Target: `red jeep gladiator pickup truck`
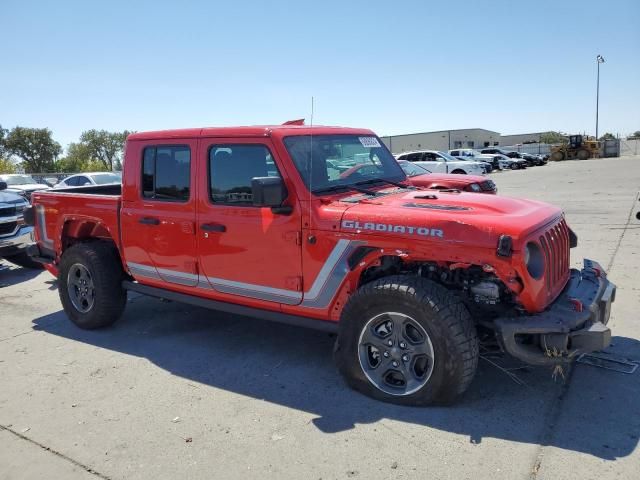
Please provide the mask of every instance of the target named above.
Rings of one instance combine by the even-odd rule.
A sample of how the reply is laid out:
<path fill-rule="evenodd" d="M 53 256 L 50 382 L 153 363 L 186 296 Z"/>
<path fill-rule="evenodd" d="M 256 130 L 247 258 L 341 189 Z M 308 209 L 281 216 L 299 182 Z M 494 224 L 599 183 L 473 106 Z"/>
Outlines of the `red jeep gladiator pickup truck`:
<path fill-rule="evenodd" d="M 59 279 L 59 293 L 65 313 L 81 329 L 109 326 L 123 314 L 128 290 L 214 309 L 338 332 L 335 353 L 338 368 L 353 388 L 381 400 L 414 405 L 449 402 L 468 387 L 476 370 L 480 337 L 494 336 L 505 352 L 529 364 L 551 366 L 574 359 L 576 354 L 603 349 L 610 343 L 609 316 L 616 289 L 598 264 L 585 259 L 582 271 L 570 269 L 570 248 L 578 242 L 559 208 L 541 202 L 451 190 L 441 192 L 412 186 L 391 153 L 371 130 L 350 128 L 288 125 L 280 126 L 188 129 L 130 134 L 126 144 L 122 185 L 79 187 L 34 193 L 27 217 L 34 226 L 36 240 L 28 252 Z M 352 168 L 362 162 L 372 168 Z"/>

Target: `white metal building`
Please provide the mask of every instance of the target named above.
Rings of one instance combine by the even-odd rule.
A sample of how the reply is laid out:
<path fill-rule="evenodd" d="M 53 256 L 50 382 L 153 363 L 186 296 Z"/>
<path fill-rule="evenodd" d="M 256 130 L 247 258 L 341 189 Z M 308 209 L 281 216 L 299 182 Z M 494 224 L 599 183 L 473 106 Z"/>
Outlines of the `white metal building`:
<path fill-rule="evenodd" d="M 501 136 L 499 132 L 478 128 L 468 129 L 448 130 L 381 137 L 383 141 L 391 151 L 393 153 L 401 153 L 407 151 L 425 149 L 445 151 L 456 148 L 482 148 L 501 144 Z"/>

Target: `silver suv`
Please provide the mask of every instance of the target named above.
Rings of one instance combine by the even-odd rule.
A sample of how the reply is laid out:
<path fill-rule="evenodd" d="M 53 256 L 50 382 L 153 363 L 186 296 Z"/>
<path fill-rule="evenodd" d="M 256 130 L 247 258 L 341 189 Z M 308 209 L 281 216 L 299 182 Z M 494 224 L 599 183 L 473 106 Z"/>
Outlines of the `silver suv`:
<path fill-rule="evenodd" d="M 13 263 L 20 266 L 30 268 L 42 268 L 41 264 L 37 263 L 28 256 L 26 252 L 26 247 L 33 242 L 32 235 L 33 227 L 26 225 L 24 221 L 24 211 L 29 204 L 24 197 L 15 193 L 6 191 L 7 185 L 4 181 L 0 181 L 0 256 Z"/>

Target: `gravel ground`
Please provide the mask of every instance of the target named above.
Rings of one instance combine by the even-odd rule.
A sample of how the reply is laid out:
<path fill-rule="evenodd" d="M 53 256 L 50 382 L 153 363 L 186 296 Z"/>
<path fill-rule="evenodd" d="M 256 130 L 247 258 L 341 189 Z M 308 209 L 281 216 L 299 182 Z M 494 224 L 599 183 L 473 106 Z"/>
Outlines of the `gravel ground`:
<path fill-rule="evenodd" d="M 640 469 L 638 438 L 640 431 L 640 372 L 627 375 L 580 364 L 555 381 L 547 368 L 516 370 L 517 382 L 483 358 L 471 389 L 456 405 L 445 408 L 408 408 L 378 403 L 347 389 L 332 364 L 332 338 L 325 334 L 132 295 L 123 319 L 110 329 L 90 332 L 76 329 L 62 313 L 54 280 L 49 274 L 14 268 L 0 272 L 0 479 L 45 478 L 171 479 L 178 478 L 378 479 L 399 478 L 503 479 L 636 478 Z M 635 217 L 640 179 L 640 156 L 557 164 L 492 175 L 502 195 L 536 198 L 563 206 L 580 243 L 571 256 L 576 267 L 584 256 L 600 261 L 618 287 L 611 323 L 614 336 L 611 351 L 640 361 L 638 311 L 640 307 L 640 222 Z M 501 366 L 512 367 L 512 362 L 497 360 Z"/>

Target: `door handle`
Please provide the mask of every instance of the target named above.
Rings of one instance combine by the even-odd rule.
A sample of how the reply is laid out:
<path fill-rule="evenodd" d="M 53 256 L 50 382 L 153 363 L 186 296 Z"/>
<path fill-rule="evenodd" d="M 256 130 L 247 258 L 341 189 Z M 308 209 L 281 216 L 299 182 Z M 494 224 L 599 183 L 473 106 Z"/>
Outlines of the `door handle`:
<path fill-rule="evenodd" d="M 157 218 L 151 217 L 143 217 L 139 219 L 139 223 L 141 224 L 148 225 L 159 225 L 161 221 Z"/>
<path fill-rule="evenodd" d="M 207 224 L 203 224 L 201 225 L 201 229 L 207 232 L 226 232 L 226 226 L 220 224 L 211 223 Z"/>

